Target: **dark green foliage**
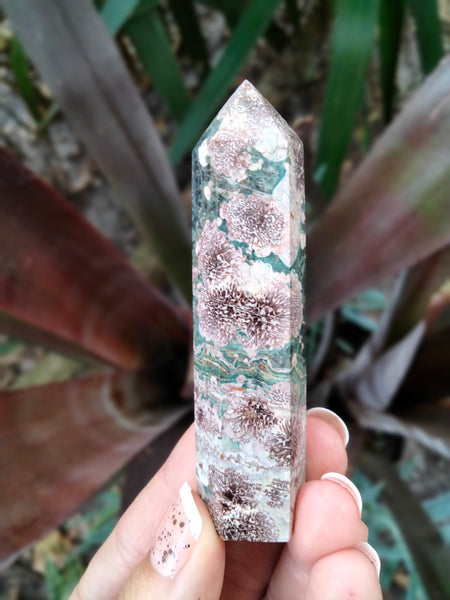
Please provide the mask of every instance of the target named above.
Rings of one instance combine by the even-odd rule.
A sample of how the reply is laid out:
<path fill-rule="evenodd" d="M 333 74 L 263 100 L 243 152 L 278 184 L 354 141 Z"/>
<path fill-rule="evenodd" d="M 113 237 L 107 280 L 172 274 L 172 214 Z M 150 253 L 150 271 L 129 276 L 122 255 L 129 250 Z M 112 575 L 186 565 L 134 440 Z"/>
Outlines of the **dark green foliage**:
<path fill-rule="evenodd" d="M 390 0 L 380 0 L 379 35 L 380 75 L 380 80 L 383 96 L 383 115 L 386 123 L 390 121 L 393 113 L 395 93 L 395 77 L 397 68 L 401 37 L 405 13 L 405 4 L 406 0 L 397 0 L 393 2 Z"/>
<path fill-rule="evenodd" d="M 28 59 L 18 38 L 15 35 L 12 41 L 10 54 L 11 66 L 15 79 L 16 83 L 23 98 L 33 116 L 38 119 L 39 115 L 37 105 L 37 97 L 33 82 L 30 75 L 30 68 Z"/>
<path fill-rule="evenodd" d="M 251 50 L 268 25 L 279 4 L 279 0 L 253 0 L 244 11 L 218 64 L 204 83 L 180 128 L 170 151 L 171 162 L 176 165 L 194 145 L 218 109 L 234 78 L 238 74 Z"/>
<path fill-rule="evenodd" d="M 320 133 L 316 161 L 316 179 L 320 184 L 326 199 L 331 199 L 339 182 L 340 170 L 350 142 L 354 125 L 363 97 L 366 73 L 372 51 L 378 12 L 379 0 L 368 0 L 364 3 L 357 0 L 338 0 L 335 4 L 335 18 L 331 43 L 331 59 L 325 92 Z"/>
<path fill-rule="evenodd" d="M 125 31 L 132 41 L 146 70 L 150 76 L 156 88 L 175 119 L 180 122 L 186 114 L 191 103 L 189 92 L 186 88 L 182 74 L 163 23 L 156 8 L 149 8 L 129 20 L 125 26 Z"/>
<path fill-rule="evenodd" d="M 209 58 L 205 40 L 196 14 L 193 0 L 170 0 L 170 6 L 176 19 L 182 35 L 182 43 L 189 56 L 192 63 L 201 73 L 206 74 L 209 72 Z"/>
<path fill-rule="evenodd" d="M 415 21 L 419 48 L 422 66 L 424 73 L 430 73 L 437 64 L 443 55 L 443 49 L 441 27 L 438 10 L 438 0 L 408 0 Z"/>

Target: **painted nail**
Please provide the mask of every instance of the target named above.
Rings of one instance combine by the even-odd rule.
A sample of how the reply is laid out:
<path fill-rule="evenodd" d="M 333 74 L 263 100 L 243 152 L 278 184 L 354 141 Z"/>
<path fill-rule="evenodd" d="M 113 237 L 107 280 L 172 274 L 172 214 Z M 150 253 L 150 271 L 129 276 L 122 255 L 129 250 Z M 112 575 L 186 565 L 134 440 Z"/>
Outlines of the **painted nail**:
<path fill-rule="evenodd" d="M 373 565 L 377 573 L 379 579 L 381 568 L 381 562 L 378 554 L 375 550 L 369 543 L 365 542 L 360 542 L 355 548 L 359 550 L 364 553 Z"/>
<path fill-rule="evenodd" d="M 336 428 L 340 435 L 346 448 L 349 440 L 349 432 L 347 427 L 345 423 L 337 414 L 330 410 L 323 407 L 316 407 L 308 410 L 306 414 L 320 418 L 326 421 Z"/>
<path fill-rule="evenodd" d="M 352 481 L 345 476 L 339 473 L 331 472 L 323 475 L 320 479 L 331 481 L 336 483 L 348 491 L 353 498 L 357 506 L 360 516 L 362 512 L 362 499 L 359 491 Z"/>
<path fill-rule="evenodd" d="M 192 491 L 188 483 L 184 483 L 180 490 L 177 498 L 170 507 L 163 520 L 155 542 L 150 552 L 151 563 L 156 571 L 165 577 L 173 579 L 187 561 L 191 550 L 195 542 L 199 537 L 202 526 L 201 518 L 192 495 Z"/>

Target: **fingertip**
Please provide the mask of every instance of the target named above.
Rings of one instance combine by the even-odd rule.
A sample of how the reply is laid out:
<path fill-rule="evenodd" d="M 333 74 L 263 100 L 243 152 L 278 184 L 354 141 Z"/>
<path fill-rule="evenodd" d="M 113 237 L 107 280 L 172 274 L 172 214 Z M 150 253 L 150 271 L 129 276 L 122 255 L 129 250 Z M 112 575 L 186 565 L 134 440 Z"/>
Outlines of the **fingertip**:
<path fill-rule="evenodd" d="M 319 418 L 329 423 L 337 430 L 341 437 L 345 447 L 347 447 L 349 440 L 350 435 L 347 426 L 341 417 L 334 412 L 324 407 L 313 407 L 306 412 L 309 417 L 314 417 Z"/>
<path fill-rule="evenodd" d="M 337 472 L 345 475 L 348 464 L 347 453 L 345 447 L 343 433 L 340 426 L 336 426 L 330 421 L 329 417 L 323 419 L 323 413 L 308 411 L 306 426 L 306 480 L 320 479 L 322 475 L 328 472 Z"/>
<path fill-rule="evenodd" d="M 313 565 L 308 582 L 306 596 L 308 600 L 331 600 L 336 598 L 358 600 L 382 600 L 382 594 L 376 569 L 366 554 L 357 548 L 347 548 L 323 557 Z"/>
<path fill-rule="evenodd" d="M 307 482 L 302 488 L 298 496 L 295 510 L 294 533 L 289 543 L 290 549 L 298 565 L 305 569 L 310 568 L 317 560 L 326 555 L 341 549 L 354 546 L 367 538 L 367 528 L 361 520 L 358 504 L 350 491 L 343 486 L 331 481 L 321 480 Z"/>
<path fill-rule="evenodd" d="M 321 476 L 321 480 L 330 481 L 335 483 L 339 485 L 347 491 L 354 500 L 358 510 L 359 515 L 363 514 L 362 513 L 363 503 L 361 495 L 358 489 L 353 482 L 344 475 L 340 473 L 330 472 Z"/>
<path fill-rule="evenodd" d="M 354 547 L 357 549 L 367 556 L 367 557 L 374 567 L 376 571 L 378 578 L 380 577 L 381 567 L 381 561 L 378 554 L 374 548 L 366 541 L 362 541 Z"/>
<path fill-rule="evenodd" d="M 225 550 L 224 543 L 218 536 L 206 506 L 188 484 L 184 482 L 161 522 L 148 556 L 140 563 L 126 583 L 117 600 L 145 600 L 149 598 L 170 598 L 170 600 L 184 600 L 188 598 L 202 598 L 202 600 L 218 600 L 223 583 L 223 576 L 225 564 Z"/>
<path fill-rule="evenodd" d="M 173 593 L 169 598 L 201 598 L 205 600 L 218 600 L 222 588 L 225 566 L 225 543 L 218 535 L 206 505 L 196 492 L 191 492 L 201 520 L 200 534 L 194 545 L 190 558 L 174 581 L 175 587 Z M 179 590 L 180 596 L 176 595 L 175 590 Z"/>

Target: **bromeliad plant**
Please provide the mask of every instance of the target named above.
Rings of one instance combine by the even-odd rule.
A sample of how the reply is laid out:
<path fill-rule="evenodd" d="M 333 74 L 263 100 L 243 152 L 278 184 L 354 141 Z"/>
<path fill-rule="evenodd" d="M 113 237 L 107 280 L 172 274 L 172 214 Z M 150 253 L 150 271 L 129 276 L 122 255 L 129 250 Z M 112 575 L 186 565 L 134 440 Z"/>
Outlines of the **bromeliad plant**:
<path fill-rule="evenodd" d="M 95 373 L 72 381 L 0 393 L 0 521 L 2 525 L 0 559 L 6 559 L 58 523 L 107 480 L 137 452 L 192 410 L 188 370 L 190 350 L 190 235 L 173 172 L 152 121 L 107 30 L 89 0 L 2 0 L 2 5 L 39 72 L 51 88 L 56 101 L 167 269 L 181 294 L 166 297 L 133 268 L 60 194 L 25 168 L 7 149 L 0 150 L 0 331 L 80 357 Z M 337 0 L 332 43 L 332 54 L 316 162 L 316 176 L 327 198 L 334 197 L 309 233 L 306 279 L 307 321 L 311 332 L 323 331 L 310 366 L 310 403 L 332 403 L 362 426 L 415 438 L 449 458 L 450 454 L 448 380 L 450 332 L 448 274 L 450 263 L 450 62 L 444 60 L 432 73 L 344 184 L 334 193 L 360 101 L 376 23 L 380 18 L 382 87 L 386 120 L 393 114 L 395 60 L 406 1 L 397 12 L 387 0 L 360 2 Z M 260 34 L 266 29 L 279 3 L 275 0 L 223 3 L 233 33 L 219 63 L 212 71 L 191 2 L 169 2 L 182 30 L 193 32 L 188 50 L 205 80 L 196 99 L 192 100 L 166 38 L 155 1 L 101 2 L 103 18 L 112 33 L 125 29 L 180 127 L 169 157 L 176 164 L 198 138 Z M 358 327 L 358 344 L 350 362 L 337 353 L 335 342 L 348 344 L 349 298 L 401 273 L 380 323 L 370 335 Z M 411 550 L 424 576 L 448 592 L 442 545 L 434 541 Z M 428 71 L 436 63 L 442 48 L 435 45 L 422 53 Z M 163 53 L 166 69 L 158 68 L 154 48 Z M 285 3 L 290 15 L 298 16 L 293 2 Z M 420 15 L 420 2 L 410 2 L 414 14 Z M 372 455 L 363 464 L 375 473 Z M 345 37 L 350 16 L 353 39 Z M 275 40 L 274 21 L 266 34 Z"/>

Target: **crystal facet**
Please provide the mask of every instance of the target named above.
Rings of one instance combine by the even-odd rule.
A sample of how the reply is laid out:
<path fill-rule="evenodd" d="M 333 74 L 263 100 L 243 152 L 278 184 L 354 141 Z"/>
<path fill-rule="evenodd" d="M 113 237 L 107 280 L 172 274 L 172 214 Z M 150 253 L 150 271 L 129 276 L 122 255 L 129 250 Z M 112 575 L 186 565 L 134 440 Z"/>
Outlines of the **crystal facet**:
<path fill-rule="evenodd" d="M 249 82 L 244 81 L 215 118 L 193 151 L 193 290 L 194 312 L 194 376 L 198 491 L 208 506 L 219 534 L 224 540 L 287 541 L 291 535 L 294 501 L 304 477 L 306 372 L 302 351 L 303 294 L 302 281 L 305 257 L 303 152 L 300 140 L 276 111 Z"/>

